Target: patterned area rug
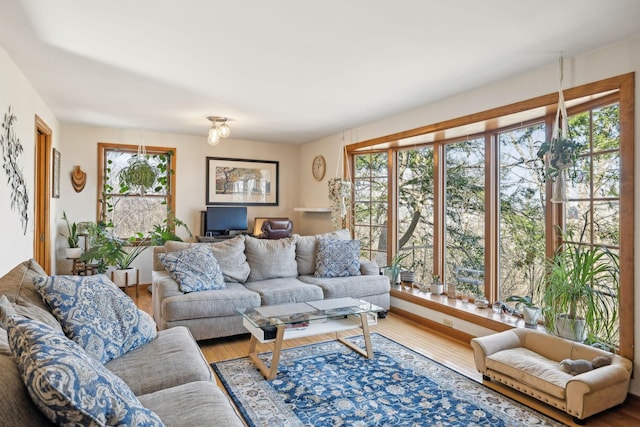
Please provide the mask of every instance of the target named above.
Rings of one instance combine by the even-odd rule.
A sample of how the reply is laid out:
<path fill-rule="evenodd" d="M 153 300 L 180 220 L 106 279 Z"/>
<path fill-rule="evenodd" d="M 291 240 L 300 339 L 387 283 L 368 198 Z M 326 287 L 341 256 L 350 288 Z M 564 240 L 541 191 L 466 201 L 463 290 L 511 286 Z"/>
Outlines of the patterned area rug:
<path fill-rule="evenodd" d="M 496 392 L 462 375 L 379 334 L 371 334 L 376 357 L 371 360 L 364 358 L 337 341 L 330 341 L 283 350 L 278 375 L 274 380 L 266 381 L 248 358 L 235 359 L 211 364 L 250 426 L 510 426 L 559 426 L 563 425 Z M 362 336 L 349 338 L 363 347 Z M 259 356 L 266 361 L 270 360 L 270 353 L 264 353 Z"/>

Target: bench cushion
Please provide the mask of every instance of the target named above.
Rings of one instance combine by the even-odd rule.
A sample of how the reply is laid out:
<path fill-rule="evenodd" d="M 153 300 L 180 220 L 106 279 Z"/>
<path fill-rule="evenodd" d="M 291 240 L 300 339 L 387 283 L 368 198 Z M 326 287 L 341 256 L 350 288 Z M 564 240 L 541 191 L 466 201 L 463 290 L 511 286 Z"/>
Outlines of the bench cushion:
<path fill-rule="evenodd" d="M 514 349 L 502 350 L 486 357 L 486 363 L 487 368 L 506 375 L 520 382 L 551 395 L 561 399 L 565 399 L 565 390 L 567 382 L 574 377 L 563 371 L 558 362 L 546 358 L 537 353 L 525 348 L 512 348 Z"/>

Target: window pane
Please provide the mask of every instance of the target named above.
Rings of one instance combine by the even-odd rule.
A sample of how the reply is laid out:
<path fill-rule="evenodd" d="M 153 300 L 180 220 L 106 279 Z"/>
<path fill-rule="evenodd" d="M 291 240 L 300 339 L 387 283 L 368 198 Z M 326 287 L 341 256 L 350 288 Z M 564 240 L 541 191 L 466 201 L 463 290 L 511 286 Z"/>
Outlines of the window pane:
<path fill-rule="evenodd" d="M 388 208 L 388 184 L 387 175 L 388 169 L 386 153 L 375 153 L 373 154 L 356 155 L 354 159 L 355 165 L 355 173 L 354 180 L 356 200 L 354 202 L 354 236 L 361 241 L 361 255 L 375 261 L 381 266 L 387 265 L 387 230 Z"/>
<path fill-rule="evenodd" d="M 599 244 L 618 247 L 620 243 L 619 240 L 619 229 L 620 207 L 618 201 L 604 201 L 594 203 L 594 211 L 593 215 L 594 219 L 594 244 Z"/>
<path fill-rule="evenodd" d="M 433 150 L 430 146 L 398 152 L 398 245 L 400 256 L 406 256 L 402 261 L 403 267 L 413 270 L 416 274 L 416 283 L 430 283 L 430 279 L 433 269 L 433 248 L 434 222 L 433 213 L 434 185 Z"/>
<path fill-rule="evenodd" d="M 445 282 L 451 282 L 456 283 L 456 272 L 458 268 L 463 268 L 480 271 L 484 271 L 484 234 L 485 208 L 484 204 L 485 190 L 484 182 L 485 178 L 485 143 L 483 137 L 471 140 L 449 144 L 445 148 L 445 172 L 446 176 L 445 225 L 446 232 L 445 245 L 445 259 L 446 267 Z M 456 285 L 464 287 L 463 282 Z"/>
<path fill-rule="evenodd" d="M 500 163 L 499 176 L 500 213 L 499 232 L 499 276 L 498 299 L 502 301 L 512 295 L 536 297 L 534 293 L 538 279 L 542 276 L 544 270 L 545 244 L 545 184 L 543 178 L 544 163 L 536 157 L 537 141 L 545 139 L 545 127 L 543 123 L 498 134 Z"/>
<path fill-rule="evenodd" d="M 167 216 L 167 209 L 164 197 L 113 196 L 115 207 L 113 213 L 114 232 L 116 236 L 123 237 L 128 237 L 133 236 L 139 232 L 146 233 L 152 231 L 155 224 L 161 224 Z"/>
<path fill-rule="evenodd" d="M 615 151 L 594 156 L 593 161 L 594 165 L 593 175 L 594 173 L 594 197 L 599 198 L 619 198 L 620 172 L 620 160 L 619 151 Z"/>
<path fill-rule="evenodd" d="M 593 148 L 595 152 L 604 150 L 619 149 L 620 145 L 620 139 L 619 104 L 614 104 L 593 111 Z"/>

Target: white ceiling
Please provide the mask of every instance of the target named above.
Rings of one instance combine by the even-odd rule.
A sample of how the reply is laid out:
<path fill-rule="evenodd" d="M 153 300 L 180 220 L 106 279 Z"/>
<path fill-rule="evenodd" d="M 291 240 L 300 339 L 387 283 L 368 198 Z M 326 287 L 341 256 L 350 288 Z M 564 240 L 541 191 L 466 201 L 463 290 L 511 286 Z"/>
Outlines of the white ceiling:
<path fill-rule="evenodd" d="M 288 143 L 308 142 L 539 67 L 556 62 L 561 51 L 567 58 L 640 33 L 640 0 L 539 0 L 526 2 L 513 0 L 268 0 L 46 0 L 0 0 L 0 43 L 61 121 L 206 136 L 209 126 L 206 116 L 215 115 L 230 117 L 231 138 Z"/>

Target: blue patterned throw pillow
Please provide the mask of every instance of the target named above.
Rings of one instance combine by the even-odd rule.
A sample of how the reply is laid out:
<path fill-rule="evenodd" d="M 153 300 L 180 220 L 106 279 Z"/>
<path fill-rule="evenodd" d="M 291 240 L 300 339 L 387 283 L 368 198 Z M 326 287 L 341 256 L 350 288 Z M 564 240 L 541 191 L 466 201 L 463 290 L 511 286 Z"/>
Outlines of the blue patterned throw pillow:
<path fill-rule="evenodd" d="M 60 332 L 43 323 L 25 318 L 18 315 L 9 315 L 7 323 L 10 348 L 16 360 L 20 374 L 34 403 L 55 425 L 112 426 L 163 426 L 164 424 L 156 414 L 143 406 L 128 386 L 117 376 L 87 354 L 74 342 L 70 340 Z"/>
<path fill-rule="evenodd" d="M 343 277 L 360 275 L 360 264 L 359 260 L 360 254 L 360 240 L 342 240 L 318 238 L 318 249 L 316 259 L 316 266 L 315 277 Z"/>
<path fill-rule="evenodd" d="M 221 289 L 226 287 L 221 269 L 211 249 L 204 245 L 196 245 L 186 249 L 179 251 L 158 254 L 159 260 L 164 267 L 178 283 L 182 292 L 193 292 L 207 290 L 214 290 Z"/>
<path fill-rule="evenodd" d="M 157 334 L 156 325 L 150 315 L 138 309 L 132 300 L 104 275 L 92 276 L 61 276 L 39 277 L 34 280 L 34 284 L 62 326 L 66 335 L 77 343 L 91 356 L 100 362 L 105 363 L 156 338 Z"/>

